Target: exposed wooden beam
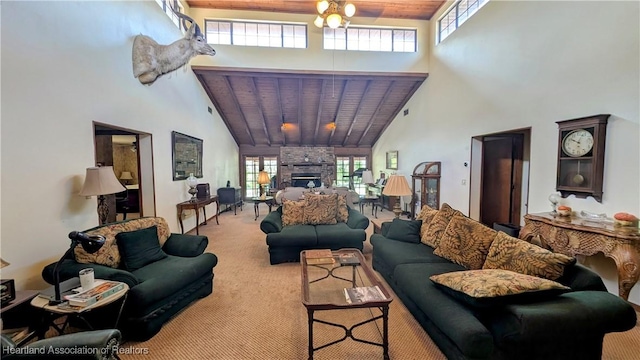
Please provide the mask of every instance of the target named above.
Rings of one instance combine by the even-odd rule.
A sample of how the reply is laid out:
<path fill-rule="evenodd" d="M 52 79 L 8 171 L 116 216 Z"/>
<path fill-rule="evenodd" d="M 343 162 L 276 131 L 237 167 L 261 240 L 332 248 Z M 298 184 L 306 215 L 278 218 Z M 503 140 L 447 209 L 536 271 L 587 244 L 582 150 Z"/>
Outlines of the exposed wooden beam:
<path fill-rule="evenodd" d="M 326 80 L 323 80 L 322 83 L 317 112 L 316 123 L 313 141 L 313 143 L 314 147 L 317 143 L 317 138 L 321 119 L 322 111 L 322 105 L 324 102 L 325 92 Z"/>
<path fill-rule="evenodd" d="M 279 116 L 281 120 L 282 123 L 280 127 L 280 130 L 282 134 L 283 140 L 283 146 L 286 146 L 286 133 L 283 128 L 284 122 L 284 113 L 282 105 L 282 101 L 281 94 L 279 86 L 279 81 L 276 77 L 276 79 L 274 79 L 274 85 L 276 90 L 277 100 L 277 105 L 279 112 Z"/>
<path fill-rule="evenodd" d="M 350 136 L 359 116 L 363 109 L 364 100 L 369 97 L 369 93 L 371 90 L 371 85 L 372 81 L 370 80 L 369 80 L 366 85 L 365 90 L 359 102 L 358 107 L 352 121 L 347 133 L 343 141 L 342 146 L 345 146 L 347 141 Z"/>
<path fill-rule="evenodd" d="M 271 146 L 271 137 L 268 130 L 266 123 L 266 120 L 264 116 L 264 105 L 262 101 L 257 87 L 255 83 L 255 78 L 252 78 L 250 83 L 252 91 L 255 94 L 256 100 L 259 106 L 259 115 L 268 145 Z"/>
<path fill-rule="evenodd" d="M 376 136 L 372 142 L 372 144 L 375 144 L 382 134 L 386 129 L 393 121 L 402 108 L 405 106 L 408 101 L 413 95 L 415 93 L 422 83 L 423 82 L 415 82 L 411 89 L 404 98 L 405 100 L 401 103 L 398 106 L 393 113 L 393 114 L 390 121 L 385 124 L 385 125 Z"/>
<path fill-rule="evenodd" d="M 239 146 L 241 143 L 237 137 L 230 124 L 230 122 L 225 115 L 220 105 L 217 101 L 215 95 L 214 97 L 207 83 L 202 74 L 195 73 L 198 79 L 202 85 L 209 98 L 213 104 L 224 123 L 228 129 L 234 140 Z"/>
<path fill-rule="evenodd" d="M 250 130 L 249 125 L 243 112 L 240 106 L 240 105 L 239 101 L 227 76 L 223 76 L 223 80 L 229 91 L 232 97 L 233 103 L 244 123 L 246 132 L 248 135 L 250 139 L 253 146 L 257 145 L 256 144 Z"/>
<path fill-rule="evenodd" d="M 375 110 L 370 119 L 366 128 L 360 137 L 360 138 L 357 143 L 357 147 L 361 145 L 362 141 L 370 129 L 373 124 L 376 117 L 382 108 L 384 103 L 386 102 L 390 95 L 391 95 L 393 86 L 396 83 L 392 81 L 389 85 L 383 97 L 378 104 Z"/>
<path fill-rule="evenodd" d="M 347 80 L 344 86 L 341 94 L 340 97 L 339 105 L 334 118 L 334 126 L 331 132 L 327 145 L 330 146 L 337 127 L 338 120 L 338 116 L 342 110 L 344 98 L 344 94 L 348 92 L 348 89 L 350 82 Z"/>

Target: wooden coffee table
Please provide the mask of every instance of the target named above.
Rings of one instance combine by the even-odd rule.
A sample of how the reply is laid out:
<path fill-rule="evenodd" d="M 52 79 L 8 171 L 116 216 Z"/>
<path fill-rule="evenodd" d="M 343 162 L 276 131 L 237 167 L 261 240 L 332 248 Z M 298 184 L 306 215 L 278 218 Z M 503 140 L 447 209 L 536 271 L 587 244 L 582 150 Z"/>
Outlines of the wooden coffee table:
<path fill-rule="evenodd" d="M 336 263 L 330 264 L 311 265 L 307 263 L 306 251 L 301 251 L 302 291 L 302 302 L 308 311 L 308 349 L 309 359 L 312 360 L 314 351 L 318 350 L 342 341 L 349 337 L 356 341 L 383 347 L 383 359 L 389 359 L 388 348 L 388 319 L 389 305 L 393 299 L 385 285 L 379 280 L 374 272 L 366 262 L 362 253 L 356 249 L 343 249 L 332 252 Z M 360 308 L 377 308 L 381 311 L 380 315 L 356 324 L 348 328 L 341 324 L 337 324 L 314 318 L 314 311 L 345 309 L 344 310 Z M 341 339 L 327 343 L 317 347 L 313 346 L 313 328 L 314 322 L 337 327 L 344 329 L 346 335 Z M 382 318 L 383 325 L 382 344 L 354 337 L 352 332 L 355 328 Z M 384 298 L 376 300 L 356 302 L 348 302 L 345 295 L 345 289 L 354 288 L 368 288 L 376 286 L 379 288 Z M 342 254 L 351 254 L 360 261 L 358 265 L 341 265 L 338 259 Z"/>

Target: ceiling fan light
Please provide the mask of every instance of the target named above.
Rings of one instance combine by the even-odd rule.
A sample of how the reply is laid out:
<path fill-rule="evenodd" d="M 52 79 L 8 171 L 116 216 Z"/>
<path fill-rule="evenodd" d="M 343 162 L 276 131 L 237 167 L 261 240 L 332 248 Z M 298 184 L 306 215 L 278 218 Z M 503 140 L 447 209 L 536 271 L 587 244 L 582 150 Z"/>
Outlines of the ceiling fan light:
<path fill-rule="evenodd" d="M 331 14 L 325 19 L 327 20 L 327 24 L 330 28 L 335 29 L 339 27 L 341 25 L 342 21 L 342 17 L 338 14 L 334 13 L 335 14 Z"/>
<path fill-rule="evenodd" d="M 320 16 L 317 16 L 315 20 L 314 21 L 314 25 L 319 28 L 322 28 L 324 23 L 324 19 Z"/>
<path fill-rule="evenodd" d="M 356 12 L 356 8 L 354 4 L 350 3 L 349 3 L 345 5 L 344 9 L 344 13 L 346 17 L 352 17 L 355 13 Z"/>
<path fill-rule="evenodd" d="M 321 0 L 323 1 L 318 1 L 316 6 L 319 14 L 323 14 L 328 8 L 329 6 L 329 2 L 326 0 Z"/>

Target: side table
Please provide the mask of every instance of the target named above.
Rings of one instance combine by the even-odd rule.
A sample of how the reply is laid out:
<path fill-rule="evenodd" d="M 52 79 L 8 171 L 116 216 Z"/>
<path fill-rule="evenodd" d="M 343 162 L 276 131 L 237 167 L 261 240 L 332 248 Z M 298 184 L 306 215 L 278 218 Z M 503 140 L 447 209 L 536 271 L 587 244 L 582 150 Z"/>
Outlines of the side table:
<path fill-rule="evenodd" d="M 181 233 L 185 234 L 184 233 L 183 223 L 182 218 L 183 211 L 191 209 L 195 210 L 196 218 L 196 234 L 199 235 L 199 209 L 202 208 L 203 209 L 204 217 L 203 225 L 207 225 L 206 206 L 212 203 L 216 203 L 216 223 L 219 225 L 218 217 L 219 219 L 220 208 L 219 199 L 217 195 L 212 195 L 208 197 L 198 198 L 192 200 L 188 200 L 177 204 L 177 213 L 179 222 L 181 229 Z"/>
<path fill-rule="evenodd" d="M 113 328 L 117 328 L 126 300 L 126 296 L 129 289 L 128 284 L 123 284 L 125 288 L 109 296 L 103 298 L 91 305 L 84 307 L 71 306 L 67 303 L 63 303 L 59 305 L 49 305 L 49 300 L 41 296 L 37 296 L 31 300 L 31 305 L 44 311 L 44 322 L 42 323 L 54 327 L 61 336 L 71 319 L 75 317 L 85 323 L 91 331 L 95 329 L 93 327 L 83 315 L 84 314 L 95 309 L 100 308 L 121 299 L 122 301 Z M 66 315 L 67 318 L 61 328 L 54 323 L 55 319 Z M 43 332 L 40 337 L 44 337 Z M 40 330 L 46 332 L 46 329 Z"/>
<path fill-rule="evenodd" d="M 26 336 L 24 336 L 15 343 L 19 347 L 36 337 L 37 333 L 36 328 L 37 318 L 33 311 L 29 311 L 29 302 L 37 296 L 39 292 L 38 290 L 23 290 L 21 291 L 16 291 L 16 298 L 6 305 L 0 308 L 0 314 L 2 321 L 3 329 L 7 329 L 27 327 L 27 331 Z"/>
<path fill-rule="evenodd" d="M 271 213 L 273 204 L 274 198 L 273 196 L 265 196 L 265 198 L 264 199 L 260 197 L 255 197 L 251 199 L 254 204 L 254 210 L 255 216 L 254 221 L 256 221 L 259 216 L 259 203 L 263 203 L 267 204 L 269 208 L 269 213 L 270 211 Z"/>

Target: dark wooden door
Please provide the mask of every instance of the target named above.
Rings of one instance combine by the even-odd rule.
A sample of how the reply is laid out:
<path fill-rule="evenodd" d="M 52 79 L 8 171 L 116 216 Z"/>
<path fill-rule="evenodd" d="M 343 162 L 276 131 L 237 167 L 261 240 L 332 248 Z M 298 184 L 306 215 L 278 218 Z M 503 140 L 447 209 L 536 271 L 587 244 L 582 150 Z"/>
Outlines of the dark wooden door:
<path fill-rule="evenodd" d="M 484 224 L 492 227 L 494 223 L 519 224 L 521 203 L 522 175 L 523 143 L 524 136 L 520 134 L 502 134 L 500 135 L 488 136 L 483 139 L 482 178 L 480 213 L 480 221 Z"/>

